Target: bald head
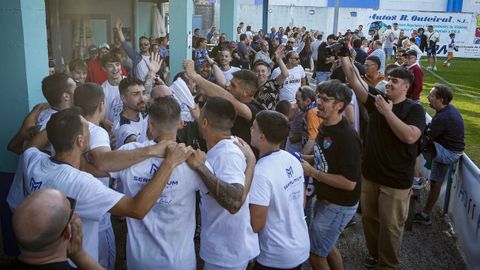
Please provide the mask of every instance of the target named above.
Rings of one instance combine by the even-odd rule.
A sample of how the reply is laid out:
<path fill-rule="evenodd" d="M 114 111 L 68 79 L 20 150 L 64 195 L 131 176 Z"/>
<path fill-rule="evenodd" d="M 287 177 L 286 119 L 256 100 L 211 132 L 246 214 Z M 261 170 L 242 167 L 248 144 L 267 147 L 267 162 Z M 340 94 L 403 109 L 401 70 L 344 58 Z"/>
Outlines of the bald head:
<path fill-rule="evenodd" d="M 40 189 L 27 197 L 16 210 L 13 216 L 12 220 L 15 236 L 21 251 L 39 252 L 44 251 L 52 247 L 52 244 L 59 240 L 63 230 L 68 221 L 70 213 L 70 208 L 68 200 L 62 192 L 54 189 Z"/>
<path fill-rule="evenodd" d="M 172 96 L 173 94 L 171 90 L 168 86 L 164 85 L 156 85 L 156 86 L 152 88 L 151 97 L 154 100 L 158 98 Z"/>

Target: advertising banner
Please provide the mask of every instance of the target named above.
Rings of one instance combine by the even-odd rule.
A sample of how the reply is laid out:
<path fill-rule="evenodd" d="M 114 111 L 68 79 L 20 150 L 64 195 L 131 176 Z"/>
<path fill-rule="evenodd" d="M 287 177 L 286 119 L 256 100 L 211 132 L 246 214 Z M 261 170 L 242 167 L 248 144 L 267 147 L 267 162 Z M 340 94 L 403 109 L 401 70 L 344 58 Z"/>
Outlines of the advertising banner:
<path fill-rule="evenodd" d="M 450 196 L 449 215 L 452 219 L 454 228 L 457 233 L 463 251 L 467 261 L 471 269 L 480 269 L 480 182 L 480 170 L 465 154 L 460 161 L 458 168 L 457 173 L 454 177 Z"/>
<path fill-rule="evenodd" d="M 480 14 L 464 13 L 451 13 L 412 11 L 378 10 L 369 10 L 365 9 L 358 12 L 358 23 L 363 25 L 365 33 L 368 31 L 379 30 L 379 33 L 383 33 L 388 25 L 393 25 L 393 23 L 398 23 L 399 29 L 403 29 L 406 36 L 411 37 L 411 32 L 421 27 L 425 29 L 425 35 L 428 35 L 427 27 L 431 24 L 440 35 L 440 41 L 437 45 L 437 56 L 447 56 L 447 46 L 450 40 L 449 33 L 455 33 L 455 44 L 459 47 L 459 51 L 454 53 L 456 57 L 476 58 L 480 58 Z"/>

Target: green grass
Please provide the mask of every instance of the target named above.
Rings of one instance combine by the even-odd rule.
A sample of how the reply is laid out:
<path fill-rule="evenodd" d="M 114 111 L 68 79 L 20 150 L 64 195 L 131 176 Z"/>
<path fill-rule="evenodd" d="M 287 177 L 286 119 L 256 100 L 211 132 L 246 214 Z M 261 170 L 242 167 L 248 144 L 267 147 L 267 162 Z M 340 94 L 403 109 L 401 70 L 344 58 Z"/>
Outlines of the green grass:
<path fill-rule="evenodd" d="M 453 91 L 454 97 L 452 104 L 461 112 L 465 125 L 465 140 L 466 148 L 465 152 L 476 165 L 480 167 L 480 59 L 471 59 L 455 58 L 450 68 L 443 67 L 443 62 L 446 58 L 438 58 L 437 63 L 437 74 L 455 86 L 461 89 L 463 93 L 450 86 L 448 87 Z M 424 69 L 424 89 L 421 96 L 421 103 L 432 117 L 436 112 L 428 106 L 427 96 L 435 83 L 444 83 Z M 427 68 L 428 62 L 422 56 L 422 66 Z"/>

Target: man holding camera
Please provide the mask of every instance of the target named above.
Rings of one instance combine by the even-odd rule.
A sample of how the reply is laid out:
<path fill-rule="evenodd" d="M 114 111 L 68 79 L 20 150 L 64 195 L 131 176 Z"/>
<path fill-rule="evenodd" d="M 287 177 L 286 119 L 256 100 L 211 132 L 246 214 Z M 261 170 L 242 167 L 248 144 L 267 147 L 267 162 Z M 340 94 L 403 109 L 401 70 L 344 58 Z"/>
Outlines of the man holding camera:
<path fill-rule="evenodd" d="M 327 37 L 327 41 L 321 43 L 318 49 L 317 60 L 315 68 L 317 83 L 317 85 L 324 81 L 328 80 L 330 78 L 332 65 L 335 60 L 335 57 L 329 53 L 329 49 L 326 47 L 335 43 L 335 35 L 331 34 Z"/>
<path fill-rule="evenodd" d="M 381 268 L 394 269 L 399 265 L 399 254 L 404 225 L 407 218 L 415 162 L 418 152 L 418 147 L 417 143 L 425 126 L 425 112 L 422 106 L 405 97 L 414 79 L 412 73 L 403 67 L 396 68 L 389 73 L 385 97 L 376 89 L 368 85 L 360 79 L 358 72 L 348 57 L 348 49 L 342 49 L 339 54 L 343 65 L 347 80 L 360 101 L 364 104 L 370 114 L 370 119 L 364 144 L 362 167 L 362 189 L 361 193 L 362 217 L 366 242 L 369 254 L 364 263 L 365 267 L 372 268 L 377 266 Z"/>

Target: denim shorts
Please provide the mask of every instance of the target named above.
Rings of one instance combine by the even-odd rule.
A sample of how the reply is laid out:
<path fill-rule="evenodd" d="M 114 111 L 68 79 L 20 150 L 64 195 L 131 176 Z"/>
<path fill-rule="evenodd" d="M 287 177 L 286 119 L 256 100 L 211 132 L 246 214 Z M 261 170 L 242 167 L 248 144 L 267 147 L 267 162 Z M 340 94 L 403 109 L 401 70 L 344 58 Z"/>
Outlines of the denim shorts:
<path fill-rule="evenodd" d="M 393 48 L 384 48 L 384 53 L 385 51 L 386 56 L 392 56 L 393 54 Z"/>
<path fill-rule="evenodd" d="M 446 175 L 451 164 L 455 164 L 462 155 L 462 154 L 453 152 L 445 148 L 438 143 L 434 142 L 436 153 L 435 158 L 433 158 L 432 163 L 431 169 L 430 180 L 434 182 L 442 183 Z"/>
<path fill-rule="evenodd" d="M 316 73 L 316 77 L 317 85 L 324 81 L 326 81 L 330 79 L 331 73 L 332 72 L 326 71 L 328 72 L 323 72 L 317 71 Z"/>
<path fill-rule="evenodd" d="M 315 212 L 312 222 L 309 229 L 310 241 L 311 248 L 310 252 L 322 257 L 326 257 L 334 247 L 342 231 L 355 214 L 358 206 L 358 203 L 353 206 L 343 206 L 330 203 L 329 204 L 322 200 L 317 200 L 314 210 Z"/>

